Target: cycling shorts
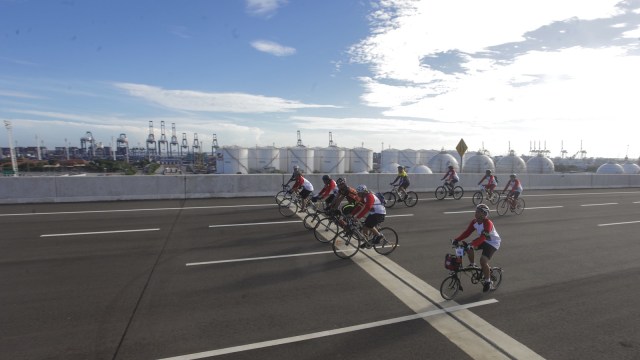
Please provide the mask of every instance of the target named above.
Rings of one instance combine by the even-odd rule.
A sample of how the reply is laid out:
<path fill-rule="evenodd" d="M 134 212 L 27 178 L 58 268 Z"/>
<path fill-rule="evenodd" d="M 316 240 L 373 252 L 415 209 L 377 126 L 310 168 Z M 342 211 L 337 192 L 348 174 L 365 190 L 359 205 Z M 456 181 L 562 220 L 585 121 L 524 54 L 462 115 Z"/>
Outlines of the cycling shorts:
<path fill-rule="evenodd" d="M 498 250 L 492 246 L 488 243 L 487 242 L 483 242 L 478 248 L 478 250 L 482 250 L 482 256 L 488 257 L 487 258 L 487 259 L 491 259 L 492 255 Z"/>
<path fill-rule="evenodd" d="M 379 224 L 383 222 L 385 218 L 385 214 L 380 214 L 372 213 L 374 214 L 369 214 L 365 220 L 364 225 L 365 226 L 369 228 L 372 228 Z"/>

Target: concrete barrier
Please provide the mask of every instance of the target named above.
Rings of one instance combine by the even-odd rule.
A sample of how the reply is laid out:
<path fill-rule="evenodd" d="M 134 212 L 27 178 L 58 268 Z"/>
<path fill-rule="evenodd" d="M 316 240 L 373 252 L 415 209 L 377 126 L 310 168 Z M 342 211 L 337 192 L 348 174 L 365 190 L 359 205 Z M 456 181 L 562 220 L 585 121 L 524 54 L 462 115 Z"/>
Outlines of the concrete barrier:
<path fill-rule="evenodd" d="M 281 189 L 281 184 L 289 179 L 290 174 L 259 174 L 239 175 L 210 174 L 204 175 L 91 176 L 73 177 L 0 177 L 0 204 L 102 201 L 165 199 L 188 199 L 218 197 L 272 196 Z M 640 175 L 564 174 L 519 174 L 526 193 L 526 189 L 550 189 L 640 187 Z M 366 184 L 372 191 L 386 191 L 390 188 L 389 183 L 395 179 L 395 174 L 346 174 L 331 176 L 335 179 L 341 176 L 346 178 L 349 185 Z M 440 185 L 443 174 L 410 174 L 411 189 L 418 192 L 432 192 Z M 460 174 L 461 180 L 459 184 L 469 193 L 478 189 L 477 182 L 482 178 L 482 174 Z M 315 186 L 315 194 L 322 188 L 321 174 L 311 174 L 306 176 Z M 497 174 L 500 181 L 498 188 L 502 189 L 508 180 L 508 174 Z"/>

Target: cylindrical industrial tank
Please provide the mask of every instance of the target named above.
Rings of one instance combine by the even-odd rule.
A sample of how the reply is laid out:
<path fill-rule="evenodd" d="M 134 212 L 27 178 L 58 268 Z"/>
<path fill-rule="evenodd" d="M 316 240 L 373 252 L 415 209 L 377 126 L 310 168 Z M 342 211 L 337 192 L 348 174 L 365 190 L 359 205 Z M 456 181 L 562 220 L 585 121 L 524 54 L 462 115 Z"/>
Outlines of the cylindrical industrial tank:
<path fill-rule="evenodd" d="M 495 166 L 493 160 L 487 155 L 481 152 L 478 152 L 473 155 L 465 159 L 462 165 L 464 173 L 485 173 L 486 169 L 487 170 L 495 171 Z"/>
<path fill-rule="evenodd" d="M 373 151 L 362 147 L 349 150 L 348 154 L 349 160 L 349 166 L 347 170 L 352 173 L 370 173 L 373 169 Z"/>
<path fill-rule="evenodd" d="M 514 173 L 524 173 L 528 170 L 526 164 L 523 159 L 515 155 L 515 153 L 512 149 L 508 155 L 501 158 L 497 161 L 496 166 L 496 173 L 505 173 L 509 174 Z"/>
<path fill-rule="evenodd" d="M 250 171 L 262 173 L 267 172 L 272 172 L 280 170 L 280 149 L 270 146 L 265 147 L 257 147 L 248 149 L 249 162 L 249 167 Z"/>
<path fill-rule="evenodd" d="M 432 174 L 433 172 L 425 165 L 418 165 L 409 169 L 409 172 L 413 174 Z"/>
<path fill-rule="evenodd" d="M 623 174 L 625 173 L 624 168 L 620 165 L 616 163 L 611 162 L 607 162 L 599 167 L 596 172 L 598 174 Z"/>
<path fill-rule="evenodd" d="M 398 166 L 401 166 L 397 163 L 387 163 L 385 167 L 381 167 L 380 170 L 381 173 L 397 173 L 398 171 Z"/>
<path fill-rule="evenodd" d="M 625 174 L 640 174 L 640 166 L 634 163 L 627 161 L 622 165 Z"/>
<path fill-rule="evenodd" d="M 221 148 L 220 152 L 222 156 L 221 162 L 218 158 L 216 169 L 217 174 L 249 174 L 248 157 L 248 149 L 236 146 L 226 146 Z"/>
<path fill-rule="evenodd" d="M 533 174 L 549 174 L 554 173 L 555 168 L 552 160 L 546 157 L 542 154 L 538 154 L 537 156 L 533 157 L 527 161 L 526 165 L 528 173 Z"/>
<path fill-rule="evenodd" d="M 415 150 L 409 149 L 406 149 L 398 151 L 397 161 L 399 165 L 401 165 L 408 169 L 409 169 L 419 164 L 419 152 Z"/>
<path fill-rule="evenodd" d="M 389 164 L 394 164 L 398 167 L 398 154 L 399 150 L 395 149 L 385 149 L 381 151 L 380 158 L 380 171 L 384 171 L 386 169 L 391 165 Z"/>
<path fill-rule="evenodd" d="M 419 158 L 419 164 L 423 165 L 427 165 L 429 160 L 440 152 L 441 151 L 435 150 L 427 150 L 421 149 L 423 150 L 418 150 Z"/>
<path fill-rule="evenodd" d="M 297 165 L 304 174 L 311 174 L 315 171 L 314 160 L 315 151 L 313 149 L 301 146 L 297 146 L 295 147 L 289 147 L 281 150 L 280 158 L 283 165 L 280 169 L 286 169 L 286 172 L 293 172 L 293 166 Z"/>
<path fill-rule="evenodd" d="M 427 165 L 434 173 L 444 173 L 448 171 L 448 166 L 454 166 L 455 169 L 459 171 L 459 167 L 458 162 L 454 157 L 454 156 L 450 154 L 443 150 L 438 154 L 432 157 L 429 161 Z"/>
<path fill-rule="evenodd" d="M 329 146 L 329 147 L 316 150 L 315 153 L 315 157 L 319 162 L 317 168 L 318 171 L 323 174 L 340 174 L 345 173 L 345 169 L 347 164 L 346 153 L 345 149 L 334 146 Z"/>

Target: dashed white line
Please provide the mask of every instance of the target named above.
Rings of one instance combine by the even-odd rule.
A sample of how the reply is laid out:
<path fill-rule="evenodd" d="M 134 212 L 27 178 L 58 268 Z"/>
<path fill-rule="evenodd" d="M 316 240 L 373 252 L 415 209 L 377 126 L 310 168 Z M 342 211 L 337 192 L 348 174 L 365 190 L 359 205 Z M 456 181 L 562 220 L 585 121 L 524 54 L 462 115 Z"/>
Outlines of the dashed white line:
<path fill-rule="evenodd" d="M 631 221 L 627 222 L 624 222 L 612 223 L 598 224 L 598 226 L 607 226 L 620 225 L 629 224 L 640 223 L 640 221 Z"/>
<path fill-rule="evenodd" d="M 620 203 L 599 203 L 597 204 L 585 204 L 579 205 L 583 207 L 600 206 L 617 205 Z"/>

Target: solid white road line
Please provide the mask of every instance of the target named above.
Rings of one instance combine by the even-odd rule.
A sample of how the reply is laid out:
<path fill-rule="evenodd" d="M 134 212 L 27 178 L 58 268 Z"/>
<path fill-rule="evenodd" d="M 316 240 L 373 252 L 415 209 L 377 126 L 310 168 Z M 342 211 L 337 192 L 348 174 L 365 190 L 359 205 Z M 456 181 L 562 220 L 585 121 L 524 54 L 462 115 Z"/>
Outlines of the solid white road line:
<path fill-rule="evenodd" d="M 631 221 L 627 222 L 622 222 L 614 223 L 598 224 L 598 226 L 605 226 L 622 225 L 627 224 L 640 223 L 640 221 Z"/>
<path fill-rule="evenodd" d="M 600 203 L 596 204 L 585 204 L 579 205 L 583 207 L 598 206 L 616 205 L 618 205 L 618 203 Z"/>
<path fill-rule="evenodd" d="M 266 222 L 250 223 L 243 223 L 227 224 L 213 225 L 209 225 L 209 228 L 232 227 L 248 226 L 265 225 L 271 225 L 291 223 L 300 223 L 300 219 L 295 219 L 297 220 L 281 221 Z M 389 215 L 385 218 L 401 217 L 405 217 L 412 216 L 415 214 L 403 214 L 399 215 Z M 296 214 L 301 217 L 306 216 L 306 214 Z"/>
<path fill-rule="evenodd" d="M 482 301 L 461 305 L 457 305 L 446 308 L 435 309 L 411 315 L 368 323 L 341 328 L 302 335 L 279 339 L 244 345 L 178 356 L 161 359 L 159 360 L 191 360 L 222 355 L 280 345 L 347 333 L 382 326 L 424 318 L 432 317 L 438 315 L 455 312 L 470 308 L 497 302 L 494 298 Z"/>
<path fill-rule="evenodd" d="M 213 265 L 214 264 L 228 263 L 249 261 L 274 259 L 283 258 L 303 256 L 307 256 L 325 254 L 333 254 L 333 251 L 321 251 L 323 252 L 318 252 L 304 253 L 283 255 L 271 256 L 260 257 L 246 258 L 233 259 L 227 260 L 211 261 L 190 263 L 187 263 L 186 266 Z"/>
<path fill-rule="evenodd" d="M 277 204 L 256 204 L 250 205 L 225 205 L 213 206 L 191 207 L 178 207 L 156 208 L 123 209 L 105 210 L 72 211 L 58 212 L 45 212 L 37 213 L 39 212 L 26 213 L 0 214 L 0 217 L 15 216 L 23 216 L 46 215 L 58 215 L 81 214 L 104 213 L 133 212 L 156 211 L 165 211 L 188 210 L 214 209 L 223 208 L 253 207 L 273 207 Z"/>
<path fill-rule="evenodd" d="M 96 232 L 89 232 L 75 233 L 53 234 L 44 234 L 39 237 L 50 237 L 67 236 L 90 235 L 110 234 L 115 233 L 120 233 L 139 232 L 158 231 L 161 229 L 159 228 L 154 228 L 152 229 L 145 229 L 123 230 L 106 231 Z"/>

